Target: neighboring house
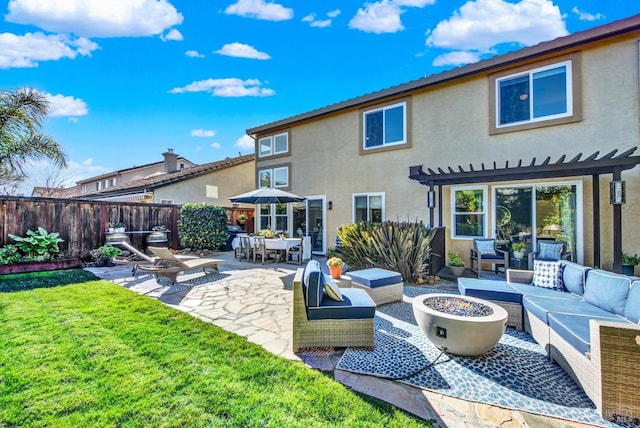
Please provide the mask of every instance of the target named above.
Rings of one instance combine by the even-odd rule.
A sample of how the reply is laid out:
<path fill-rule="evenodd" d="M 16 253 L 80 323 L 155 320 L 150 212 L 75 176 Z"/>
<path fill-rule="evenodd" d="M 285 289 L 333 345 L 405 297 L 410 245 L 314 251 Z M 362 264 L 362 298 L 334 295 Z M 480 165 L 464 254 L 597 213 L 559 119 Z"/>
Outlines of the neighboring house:
<path fill-rule="evenodd" d="M 564 240 L 575 261 L 609 268 L 619 266 L 622 248 L 631 253 L 640 252 L 640 229 L 633 216 L 640 202 L 639 155 L 626 151 L 640 143 L 639 71 L 640 19 L 639 15 L 403 84 L 247 130 L 256 140 L 256 183 L 269 185 L 308 197 L 304 204 L 262 207 L 257 225 L 278 224 L 292 235 L 300 233 L 312 235 L 314 253 L 325 253 L 335 242 L 337 227 L 362 220 L 422 220 L 434 226 L 446 226 L 446 248 L 456 251 L 468 262 L 473 237 L 495 237 L 503 246 L 520 239 L 532 246 L 541 238 Z M 609 205 L 610 181 L 626 180 L 626 205 Z"/>
<path fill-rule="evenodd" d="M 39 186 L 35 186 L 32 191 L 31 197 L 40 197 L 59 198 L 63 198 L 65 199 L 78 197 L 80 190 L 79 186 L 77 186 L 66 188 L 58 188 Z"/>
<path fill-rule="evenodd" d="M 110 201 L 132 201 L 181 205 L 185 203 L 204 203 L 230 208 L 233 204 L 229 201 L 229 197 L 252 190 L 254 186 L 255 156 L 251 154 L 222 160 L 192 167 L 171 173 L 155 174 L 149 177 L 114 186 L 98 192 L 83 194 L 80 198 Z"/>
<path fill-rule="evenodd" d="M 173 149 L 169 148 L 163 155 L 164 159 L 163 161 L 128 168 L 108 173 L 82 180 L 77 182 L 79 189 L 79 197 L 94 192 L 108 189 L 119 185 L 128 183 L 149 177 L 154 174 L 165 173 L 171 173 L 187 169 L 197 165 L 174 153 Z"/>

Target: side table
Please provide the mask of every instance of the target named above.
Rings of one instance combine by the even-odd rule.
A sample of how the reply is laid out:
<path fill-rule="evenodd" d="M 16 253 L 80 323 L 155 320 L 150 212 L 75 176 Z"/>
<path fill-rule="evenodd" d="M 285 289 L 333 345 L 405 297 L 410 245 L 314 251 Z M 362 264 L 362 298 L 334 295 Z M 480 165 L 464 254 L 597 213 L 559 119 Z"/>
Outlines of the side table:
<path fill-rule="evenodd" d="M 339 288 L 351 288 L 351 277 L 345 275 L 341 275 L 340 279 L 333 279 L 333 281 L 337 284 Z"/>

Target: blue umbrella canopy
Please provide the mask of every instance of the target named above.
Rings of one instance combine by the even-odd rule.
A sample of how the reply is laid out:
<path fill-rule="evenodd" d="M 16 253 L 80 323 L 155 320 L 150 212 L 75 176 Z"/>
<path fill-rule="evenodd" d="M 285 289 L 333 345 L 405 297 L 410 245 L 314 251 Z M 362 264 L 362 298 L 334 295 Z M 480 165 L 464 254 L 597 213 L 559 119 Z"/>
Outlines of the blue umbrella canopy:
<path fill-rule="evenodd" d="M 266 204 L 267 203 L 287 203 L 304 201 L 305 198 L 279 189 L 271 188 L 261 188 L 238 195 L 229 198 L 231 202 L 238 203 Z"/>

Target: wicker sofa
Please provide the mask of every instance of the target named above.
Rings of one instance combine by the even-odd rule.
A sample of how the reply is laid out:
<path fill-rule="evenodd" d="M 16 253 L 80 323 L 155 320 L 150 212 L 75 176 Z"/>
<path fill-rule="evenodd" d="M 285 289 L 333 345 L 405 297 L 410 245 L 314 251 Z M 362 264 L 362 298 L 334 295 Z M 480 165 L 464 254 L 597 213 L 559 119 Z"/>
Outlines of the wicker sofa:
<path fill-rule="evenodd" d="M 297 352 L 304 348 L 319 347 L 361 347 L 374 348 L 374 320 L 376 305 L 369 295 L 363 289 L 349 288 L 340 289 L 343 301 L 332 300 L 324 290 L 324 284 L 331 281 L 330 277 L 321 271 L 319 263 L 312 259 L 305 267 L 297 270 L 293 283 L 293 306 L 292 345 L 293 351 Z"/>
<path fill-rule="evenodd" d="M 560 261 L 563 290 L 544 288 L 533 285 L 535 271 L 508 270 L 506 281 L 491 281 L 466 278 L 459 280 L 458 285 L 461 294 L 482 298 L 517 307 L 520 302 L 524 328 L 547 352 L 550 359 L 565 369 L 582 387 L 605 419 L 623 422 L 640 423 L 640 318 L 640 279 L 591 268 L 567 261 Z"/>

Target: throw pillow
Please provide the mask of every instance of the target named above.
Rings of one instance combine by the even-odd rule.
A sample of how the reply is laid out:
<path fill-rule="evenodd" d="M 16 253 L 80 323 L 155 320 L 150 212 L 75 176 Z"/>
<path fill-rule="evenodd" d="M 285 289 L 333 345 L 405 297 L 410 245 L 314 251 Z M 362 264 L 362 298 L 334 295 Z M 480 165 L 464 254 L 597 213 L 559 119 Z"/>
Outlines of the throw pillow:
<path fill-rule="evenodd" d="M 537 259 L 551 260 L 553 261 L 561 259 L 561 255 L 563 250 L 563 243 L 551 242 L 538 242 L 538 252 Z"/>
<path fill-rule="evenodd" d="M 482 254 L 493 255 L 495 255 L 495 240 L 493 239 L 488 239 L 486 240 L 475 240 L 476 245 L 476 249 Z"/>
<path fill-rule="evenodd" d="M 534 266 L 533 285 L 544 288 L 554 289 L 561 291 L 563 290 L 562 277 L 562 266 L 560 261 L 550 261 L 534 260 Z"/>
<path fill-rule="evenodd" d="M 333 300 L 340 301 L 344 301 L 340 289 L 336 283 L 332 279 L 329 275 L 323 273 L 324 283 L 324 290 L 329 298 Z"/>

